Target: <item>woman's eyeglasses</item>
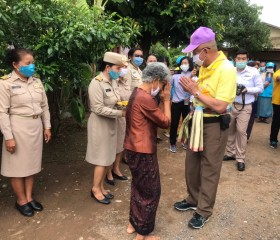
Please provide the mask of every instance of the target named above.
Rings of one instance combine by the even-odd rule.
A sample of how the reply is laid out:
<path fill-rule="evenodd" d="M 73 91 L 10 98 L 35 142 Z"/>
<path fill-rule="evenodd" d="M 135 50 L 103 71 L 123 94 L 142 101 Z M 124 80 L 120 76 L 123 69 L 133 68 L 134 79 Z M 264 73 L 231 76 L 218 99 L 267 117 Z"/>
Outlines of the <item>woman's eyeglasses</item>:
<path fill-rule="evenodd" d="M 141 57 L 142 59 L 143 55 L 139 55 L 137 54 L 133 56 L 136 57 Z"/>

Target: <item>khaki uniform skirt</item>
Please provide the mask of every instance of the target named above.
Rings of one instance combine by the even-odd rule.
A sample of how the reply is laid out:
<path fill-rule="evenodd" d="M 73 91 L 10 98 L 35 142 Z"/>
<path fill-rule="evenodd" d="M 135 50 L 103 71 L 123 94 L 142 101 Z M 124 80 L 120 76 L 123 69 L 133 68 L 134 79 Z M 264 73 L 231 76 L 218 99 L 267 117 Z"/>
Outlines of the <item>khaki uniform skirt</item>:
<path fill-rule="evenodd" d="M 1 172 L 2 175 L 8 177 L 25 177 L 33 175 L 41 171 L 42 156 L 43 142 L 43 128 L 41 118 L 34 119 L 32 118 L 10 115 L 11 128 L 16 142 L 16 151 L 12 154 L 6 150 L 5 139 L 3 139 L 2 157 Z"/>
<path fill-rule="evenodd" d="M 110 118 L 97 115 L 92 112 L 88 120 L 88 137 L 87 135 L 88 140 L 87 144 L 86 161 L 94 165 L 101 166 L 108 166 L 112 165 L 115 160 L 116 155 L 117 141 L 117 118 Z"/>
<path fill-rule="evenodd" d="M 122 152 L 124 149 L 123 145 L 124 145 L 125 134 L 126 128 L 126 120 L 123 116 L 122 118 L 118 118 L 117 121 L 118 126 L 117 133 L 117 150 L 116 152 L 117 154 Z"/>

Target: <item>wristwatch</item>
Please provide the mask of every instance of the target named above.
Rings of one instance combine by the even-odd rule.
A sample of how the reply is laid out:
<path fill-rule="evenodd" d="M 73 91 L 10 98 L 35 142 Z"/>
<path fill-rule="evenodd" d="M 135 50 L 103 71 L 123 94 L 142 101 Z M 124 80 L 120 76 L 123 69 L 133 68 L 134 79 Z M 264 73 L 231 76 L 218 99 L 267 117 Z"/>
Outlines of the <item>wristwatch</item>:
<path fill-rule="evenodd" d="M 195 98 L 198 98 L 200 94 L 200 92 L 198 90 L 194 95 Z"/>

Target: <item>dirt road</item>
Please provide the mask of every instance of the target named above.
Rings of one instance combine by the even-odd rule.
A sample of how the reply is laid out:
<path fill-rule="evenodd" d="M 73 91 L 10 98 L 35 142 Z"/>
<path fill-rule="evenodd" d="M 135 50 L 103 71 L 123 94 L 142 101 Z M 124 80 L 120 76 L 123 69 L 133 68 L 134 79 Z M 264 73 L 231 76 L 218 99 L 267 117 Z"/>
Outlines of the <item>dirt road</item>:
<path fill-rule="evenodd" d="M 173 209 L 173 203 L 184 198 L 186 194 L 186 189 L 184 177 L 184 162 L 185 152 L 181 147 L 176 155 L 168 151 L 168 139 L 164 138 L 163 142 L 158 145 L 161 176 L 162 192 L 154 234 L 159 235 L 164 240 L 180 240 L 197 239 L 201 240 L 238 239 L 280 239 L 280 147 L 274 150 L 269 147 L 268 138 L 271 124 L 255 123 L 251 139 L 248 146 L 245 172 L 237 172 L 235 162 L 224 162 L 213 216 L 202 230 L 193 230 L 188 228 L 187 222 L 192 216 L 192 212 L 179 212 Z M 108 240 L 132 240 L 136 235 L 129 236 L 125 230 L 127 225 L 130 193 L 130 181 L 122 182 L 118 181 L 115 187 L 108 186 L 115 196 L 111 205 L 105 206 L 97 203 L 90 198 L 91 178 L 92 166 L 84 162 L 86 146 L 86 129 L 77 129 L 72 126 L 65 129 L 65 136 L 53 142 L 44 149 L 43 171 L 37 176 L 34 197 L 43 203 L 45 210 L 31 218 L 22 217 L 14 208 L 15 199 L 7 179 L 0 176 L 0 239 L 49 240 Z M 127 166 L 122 164 L 123 173 L 130 176 Z"/>

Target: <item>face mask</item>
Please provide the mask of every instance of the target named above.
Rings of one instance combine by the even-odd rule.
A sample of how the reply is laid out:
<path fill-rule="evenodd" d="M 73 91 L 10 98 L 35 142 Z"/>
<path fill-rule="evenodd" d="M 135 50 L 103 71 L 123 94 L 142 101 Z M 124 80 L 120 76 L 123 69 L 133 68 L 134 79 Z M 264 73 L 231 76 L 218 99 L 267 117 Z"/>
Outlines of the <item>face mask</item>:
<path fill-rule="evenodd" d="M 158 86 L 156 90 L 151 89 L 153 90 L 151 90 L 151 95 L 155 97 L 160 91 L 159 83 L 158 81 Z"/>
<path fill-rule="evenodd" d="M 201 66 L 202 66 L 206 58 L 206 56 L 202 62 L 202 59 L 201 61 L 199 57 L 202 52 L 203 50 L 204 52 L 204 48 L 200 53 L 193 56 L 193 61 L 196 65 Z"/>
<path fill-rule="evenodd" d="M 19 72 L 25 76 L 28 77 L 32 76 L 35 72 L 35 66 L 34 64 L 30 64 L 26 66 L 22 66 L 19 68 Z"/>
<path fill-rule="evenodd" d="M 247 62 L 236 62 L 236 68 L 239 69 L 243 69 L 247 66 Z"/>
<path fill-rule="evenodd" d="M 184 64 L 180 66 L 180 68 L 183 72 L 187 72 L 189 69 L 189 65 L 188 64 Z"/>
<path fill-rule="evenodd" d="M 120 77 L 123 77 L 127 74 L 128 70 L 127 68 L 121 68 L 120 73 Z"/>
<path fill-rule="evenodd" d="M 139 67 L 143 62 L 143 58 L 139 57 L 134 57 L 133 61 L 134 65 L 138 66 Z"/>
<path fill-rule="evenodd" d="M 264 72 L 265 71 L 265 67 L 260 67 L 260 72 Z"/>
<path fill-rule="evenodd" d="M 118 73 L 112 70 L 111 71 L 110 69 L 109 74 L 110 79 L 115 80 L 119 78 L 120 74 L 121 73 Z"/>

